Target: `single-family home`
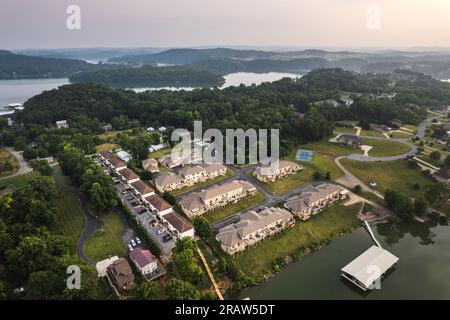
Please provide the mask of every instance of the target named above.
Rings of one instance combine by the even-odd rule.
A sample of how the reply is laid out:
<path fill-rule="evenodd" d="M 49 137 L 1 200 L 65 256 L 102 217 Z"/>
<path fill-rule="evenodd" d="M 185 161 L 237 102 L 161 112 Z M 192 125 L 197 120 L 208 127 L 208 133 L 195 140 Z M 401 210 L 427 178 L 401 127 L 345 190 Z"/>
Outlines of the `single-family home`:
<path fill-rule="evenodd" d="M 362 144 L 362 140 L 360 136 L 353 135 L 347 134 L 342 134 L 337 138 L 337 142 L 343 145 L 350 146 L 356 148 L 361 146 Z"/>
<path fill-rule="evenodd" d="M 142 275 L 145 276 L 150 274 L 157 270 L 157 258 L 148 250 L 138 247 L 131 251 L 130 253 L 130 257 L 133 262 Z"/>
<path fill-rule="evenodd" d="M 61 121 L 56 121 L 56 127 L 59 129 L 64 129 L 69 128 L 69 124 L 68 124 L 67 120 L 59 120 Z"/>
<path fill-rule="evenodd" d="M 113 256 L 113 257 L 108 258 L 100 261 L 96 263 L 96 268 L 98 275 L 98 277 L 105 277 L 107 274 L 107 268 L 114 262 L 119 259 L 117 256 Z"/>
<path fill-rule="evenodd" d="M 122 150 L 117 152 L 117 155 L 122 161 L 126 162 L 130 161 L 132 158 L 132 156 L 127 152 Z"/>
<path fill-rule="evenodd" d="M 450 168 L 446 165 L 436 172 L 434 174 L 434 178 L 438 181 L 448 184 L 450 184 Z"/>
<path fill-rule="evenodd" d="M 134 282 L 135 277 L 130 266 L 128 262 L 125 258 L 121 257 L 115 261 L 107 267 L 107 274 L 109 278 L 112 283 L 116 288 L 119 293 L 127 293 L 135 285 Z"/>
<path fill-rule="evenodd" d="M 152 158 L 147 158 L 149 159 L 146 159 L 141 162 L 143 169 L 152 173 L 156 173 L 159 172 L 158 163 L 156 159 Z"/>

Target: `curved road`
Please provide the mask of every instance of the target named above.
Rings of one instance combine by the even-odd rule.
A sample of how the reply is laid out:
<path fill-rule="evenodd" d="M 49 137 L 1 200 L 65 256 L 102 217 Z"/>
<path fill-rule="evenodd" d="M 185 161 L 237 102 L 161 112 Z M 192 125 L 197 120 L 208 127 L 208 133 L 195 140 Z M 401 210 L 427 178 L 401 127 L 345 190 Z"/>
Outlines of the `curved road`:
<path fill-rule="evenodd" d="M 60 175 L 55 173 L 54 169 L 52 173 L 55 180 L 55 182 L 59 190 L 72 195 L 78 199 L 80 203 L 80 206 L 83 211 L 85 218 L 86 223 L 82 233 L 77 244 L 77 254 L 83 261 L 92 265 L 96 265 L 96 262 L 85 255 L 83 250 L 83 246 L 86 240 L 92 235 L 94 231 L 102 227 L 103 226 L 103 222 L 92 214 L 87 205 L 87 201 L 84 195 L 77 189 L 70 186 L 63 182 Z"/>

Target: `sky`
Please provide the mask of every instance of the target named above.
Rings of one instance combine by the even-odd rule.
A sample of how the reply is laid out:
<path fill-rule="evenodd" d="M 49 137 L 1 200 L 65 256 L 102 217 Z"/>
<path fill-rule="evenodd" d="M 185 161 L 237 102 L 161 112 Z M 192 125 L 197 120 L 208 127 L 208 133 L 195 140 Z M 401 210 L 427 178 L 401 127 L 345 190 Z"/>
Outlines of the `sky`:
<path fill-rule="evenodd" d="M 38 48 L 106 47 L 175 47 L 230 46 L 268 47 L 275 46 L 313 48 L 355 48 L 372 47 L 377 48 L 444 47 L 450 47 L 450 0 L 0 0 L 0 48 L 5 49 Z M 69 21 L 80 21 L 80 28 L 71 29 L 67 28 L 67 8 L 71 5 L 78 5 L 81 19 Z"/>

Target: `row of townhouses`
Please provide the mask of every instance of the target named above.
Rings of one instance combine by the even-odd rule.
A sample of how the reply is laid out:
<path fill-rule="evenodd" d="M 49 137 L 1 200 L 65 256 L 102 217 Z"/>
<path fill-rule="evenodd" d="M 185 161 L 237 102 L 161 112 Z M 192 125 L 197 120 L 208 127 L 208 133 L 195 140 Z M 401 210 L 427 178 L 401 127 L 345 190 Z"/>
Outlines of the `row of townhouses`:
<path fill-rule="evenodd" d="M 220 243 L 222 249 L 230 255 L 240 252 L 251 246 L 255 245 L 266 238 L 274 235 L 295 224 L 295 220 L 293 215 L 285 209 L 274 207 L 269 207 L 259 212 L 249 211 L 242 214 L 239 221 L 231 224 L 219 230 L 216 236 L 217 241 Z"/>
<path fill-rule="evenodd" d="M 254 172 L 255 177 L 259 180 L 263 182 L 273 182 L 288 175 L 293 174 L 303 169 L 303 167 L 298 164 L 294 162 L 284 160 L 280 160 L 278 164 L 278 169 L 276 170 L 272 169 L 271 166 L 261 166 L 256 168 Z"/>
<path fill-rule="evenodd" d="M 202 162 L 202 152 L 196 149 L 192 149 L 190 154 L 185 154 L 181 152 L 177 153 L 173 151 L 170 153 L 162 156 L 158 159 L 158 163 L 162 166 L 165 166 L 169 168 L 174 168 L 179 166 L 183 166 L 187 164 L 194 163 L 198 163 Z"/>
<path fill-rule="evenodd" d="M 300 219 L 305 220 L 325 209 L 327 207 L 349 196 L 348 190 L 346 190 L 337 185 L 328 183 L 323 183 L 316 186 L 310 185 L 306 186 L 299 194 L 295 195 L 287 200 L 284 206 Z"/>
<path fill-rule="evenodd" d="M 154 189 L 140 179 L 133 171 L 126 167 L 125 163 L 108 151 L 103 151 L 99 153 L 103 162 L 130 188 L 132 189 L 134 194 L 139 197 L 144 204 L 155 214 L 161 219 L 163 223 L 176 237 L 181 238 L 188 236 L 193 238 L 194 234 L 194 227 L 189 222 L 174 211 L 172 206 L 155 192 Z"/>
<path fill-rule="evenodd" d="M 187 166 L 180 170 L 178 174 L 172 172 L 168 172 L 160 175 L 155 179 L 155 185 L 158 191 L 162 192 L 174 190 L 193 185 L 197 183 L 206 181 L 221 176 L 225 175 L 227 173 L 227 169 L 224 165 L 218 164 L 204 164 L 200 165 L 192 166 Z"/>
<path fill-rule="evenodd" d="M 198 192 L 192 192 L 180 201 L 180 205 L 185 214 L 192 218 L 206 213 L 227 205 L 228 204 L 236 202 L 246 197 L 255 195 L 257 191 L 255 187 L 250 183 L 244 180 L 232 180 L 234 181 L 227 182 L 220 185 L 211 187 L 205 190 Z"/>

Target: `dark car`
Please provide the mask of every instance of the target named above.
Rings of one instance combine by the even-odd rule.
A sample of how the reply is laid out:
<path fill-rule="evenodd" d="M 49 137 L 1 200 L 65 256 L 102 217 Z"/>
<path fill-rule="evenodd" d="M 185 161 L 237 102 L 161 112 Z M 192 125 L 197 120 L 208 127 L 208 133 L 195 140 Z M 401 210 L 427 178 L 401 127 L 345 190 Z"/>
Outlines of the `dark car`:
<path fill-rule="evenodd" d="M 137 201 L 133 201 L 132 203 L 131 201 L 131 205 L 135 207 L 140 205 L 141 204 Z"/>
<path fill-rule="evenodd" d="M 163 242 L 167 242 L 171 240 L 173 238 L 169 235 L 167 234 L 162 238 L 163 240 Z"/>
<path fill-rule="evenodd" d="M 136 210 L 138 214 L 142 214 L 146 212 L 147 210 L 143 207 L 141 207 L 137 209 Z"/>

